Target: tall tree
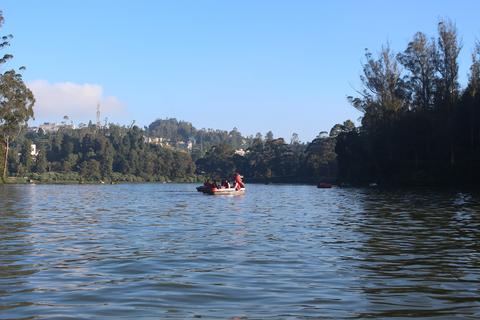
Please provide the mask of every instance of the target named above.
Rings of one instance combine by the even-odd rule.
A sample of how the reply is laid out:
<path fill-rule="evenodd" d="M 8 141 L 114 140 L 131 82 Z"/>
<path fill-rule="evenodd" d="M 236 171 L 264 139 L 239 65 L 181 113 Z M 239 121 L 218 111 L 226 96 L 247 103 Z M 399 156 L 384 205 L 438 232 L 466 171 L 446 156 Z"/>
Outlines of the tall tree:
<path fill-rule="evenodd" d="M 417 32 L 405 51 L 397 55 L 398 59 L 408 72 L 404 78 L 412 96 L 412 104 L 414 108 L 431 109 L 434 103 L 435 85 L 437 81 L 437 69 L 438 53 L 434 41 L 429 41 L 424 33 Z"/>
<path fill-rule="evenodd" d="M 25 171 L 26 172 L 30 172 L 32 168 L 33 163 L 32 152 L 32 143 L 29 139 L 25 139 L 22 144 L 21 147 L 20 158 L 19 160 L 22 167 Z"/>
<path fill-rule="evenodd" d="M 274 138 L 273 132 L 272 131 L 268 131 L 265 136 L 265 138 L 268 142 L 268 140 L 273 140 Z"/>
<path fill-rule="evenodd" d="M 458 38 L 456 26 L 450 21 L 440 21 L 438 25 L 438 36 L 439 58 L 437 66 L 438 68 L 438 72 L 442 75 L 439 82 L 440 92 L 440 99 L 449 105 L 453 103 L 458 96 L 459 89 L 458 76 L 459 65 L 458 64 L 458 58 L 461 48 Z"/>
<path fill-rule="evenodd" d="M 26 124 L 29 119 L 33 117 L 33 107 L 35 100 L 33 94 L 24 83 L 21 75 L 13 70 L 9 70 L 0 76 L 0 134 L 3 140 L 5 153 L 5 158 L 3 172 L 3 179 L 6 180 L 7 170 L 7 160 L 9 149 L 11 139 L 15 137 Z"/>
<path fill-rule="evenodd" d="M 469 82 L 468 85 L 466 92 L 473 97 L 476 97 L 479 92 L 480 94 L 480 43 L 478 40 L 475 44 L 475 47 L 472 54 L 472 64 L 470 68 Z"/>
<path fill-rule="evenodd" d="M 14 70 L 8 70 L 0 75 L 0 133 L 4 146 L 3 180 L 5 180 L 7 175 L 7 169 L 8 155 L 11 139 L 16 136 L 29 119 L 33 117 L 33 107 L 35 100 L 33 94 L 27 87 L 23 81 L 22 76 Z M 2 42 L 0 45 L 0 50 L 8 46 L 11 36 L 2 36 Z M 4 64 L 14 56 L 6 53 L 0 61 L 0 65 Z M 0 27 L 3 22 L 3 17 L 0 10 Z"/>
<path fill-rule="evenodd" d="M 372 54 L 367 50 L 365 54 L 366 62 L 363 66 L 363 75 L 360 76 L 363 85 L 363 89 L 359 91 L 360 97 L 353 97 L 349 96 L 348 99 L 356 109 L 364 113 L 362 121 L 365 127 L 374 126 L 378 122 L 382 122 L 391 118 L 399 112 L 407 109 L 407 105 L 405 99 L 405 87 L 401 75 L 401 70 L 396 58 L 391 51 L 388 45 L 381 50 L 378 58 L 374 58 Z"/>
<path fill-rule="evenodd" d="M 459 66 L 457 61 L 461 48 L 458 38 L 456 26 L 450 21 L 440 21 L 438 25 L 438 40 L 439 52 L 438 71 L 441 75 L 438 86 L 439 88 L 439 98 L 442 109 L 450 110 L 458 99 L 459 88 L 458 75 Z M 453 117 L 448 117 L 446 127 L 449 144 L 450 164 L 452 167 L 456 161 L 456 152 L 454 144 L 454 138 Z"/>

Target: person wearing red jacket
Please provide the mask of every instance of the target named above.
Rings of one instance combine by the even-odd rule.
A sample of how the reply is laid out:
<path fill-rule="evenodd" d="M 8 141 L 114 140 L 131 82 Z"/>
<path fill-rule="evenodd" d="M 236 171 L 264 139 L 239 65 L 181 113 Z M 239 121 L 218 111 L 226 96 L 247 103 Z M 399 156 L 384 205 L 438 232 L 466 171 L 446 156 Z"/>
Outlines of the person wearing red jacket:
<path fill-rule="evenodd" d="M 242 180 L 242 176 L 238 173 L 235 173 L 234 177 L 235 185 L 235 189 L 238 190 L 242 188 L 245 188 L 245 186 Z"/>

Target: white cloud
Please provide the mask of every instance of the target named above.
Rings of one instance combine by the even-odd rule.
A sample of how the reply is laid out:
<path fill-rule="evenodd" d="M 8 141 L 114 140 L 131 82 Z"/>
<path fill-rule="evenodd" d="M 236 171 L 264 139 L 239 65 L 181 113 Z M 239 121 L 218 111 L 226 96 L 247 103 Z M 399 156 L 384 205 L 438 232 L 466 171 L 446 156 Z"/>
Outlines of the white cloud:
<path fill-rule="evenodd" d="M 102 122 L 105 117 L 117 116 L 122 114 L 126 111 L 124 106 L 115 96 L 104 96 L 102 86 L 97 84 L 80 84 L 69 82 L 50 83 L 44 80 L 35 80 L 27 85 L 32 91 L 35 97 L 36 101 L 34 108 L 35 118 L 47 121 L 57 121 L 66 115 L 72 120 L 77 121 L 94 120 L 96 117 L 96 112 L 97 104 L 100 102 Z"/>

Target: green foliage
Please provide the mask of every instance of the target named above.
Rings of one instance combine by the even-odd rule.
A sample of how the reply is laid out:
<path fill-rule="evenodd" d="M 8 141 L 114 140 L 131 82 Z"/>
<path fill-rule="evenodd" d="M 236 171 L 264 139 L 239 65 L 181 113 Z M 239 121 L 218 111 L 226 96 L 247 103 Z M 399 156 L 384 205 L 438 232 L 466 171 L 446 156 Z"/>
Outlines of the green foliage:
<path fill-rule="evenodd" d="M 236 154 L 231 146 L 223 144 L 212 147 L 204 156 L 196 161 L 197 172 L 215 179 L 228 178 L 232 176 L 234 172 L 241 172 L 245 177 L 247 181 L 299 182 L 306 182 L 315 183 L 321 180 L 335 181 L 336 167 L 336 155 L 334 151 L 335 147 L 336 137 L 319 137 L 307 145 L 299 143 L 298 138 L 294 133 L 290 144 L 285 143 L 283 138 L 274 139 L 273 134 L 269 132 L 265 141 L 261 139 L 261 135 L 254 139 L 244 155 Z M 354 130 L 349 126 L 354 125 L 350 120 L 343 125 L 337 125 L 336 130 Z"/>
<path fill-rule="evenodd" d="M 19 136 L 10 160 L 10 172 L 18 176 L 32 176 L 33 181 L 57 183 L 63 178 L 73 182 L 164 182 L 177 181 L 194 182 L 205 176 L 218 179 L 231 176 L 237 170 L 251 181 L 316 182 L 321 179 L 333 180 L 336 168 L 336 157 L 333 151 L 336 137 L 318 138 L 308 145 L 300 142 L 297 134 L 293 135 L 289 145 L 281 138 L 274 139 L 271 132 L 266 135 L 269 139 L 264 141 L 260 135 L 256 138 L 244 138 L 235 127 L 231 132 L 192 130 L 197 134 L 219 138 L 211 141 L 224 141 L 210 147 L 203 155 L 195 148 L 190 152 L 167 145 L 148 143 L 148 132 L 136 127 L 126 127 L 111 124 L 108 128 L 98 128 L 92 125 L 78 129 L 70 129 L 64 128 L 55 133 L 31 132 Z M 32 143 L 37 146 L 38 155 L 33 158 L 28 156 L 30 151 L 28 147 Z M 345 125 L 336 125 L 332 130 L 332 135 L 336 135 L 344 129 Z M 236 146 L 242 143 L 247 146 L 244 153 L 236 154 Z M 189 124 L 175 120 L 165 122 L 173 127 L 178 123 Z M 16 159 L 13 154 L 20 155 Z M 192 157 L 196 157 L 195 164 Z"/>
<path fill-rule="evenodd" d="M 100 165 L 98 161 L 93 159 L 89 159 L 81 163 L 80 168 L 80 175 L 85 179 L 89 181 L 97 181 L 101 180 Z"/>
<path fill-rule="evenodd" d="M 46 150 L 45 148 L 41 148 L 37 156 L 35 164 L 35 168 L 34 172 L 41 174 L 47 172 L 48 167 L 48 163 L 46 155 Z"/>
<path fill-rule="evenodd" d="M 149 134 L 156 137 L 162 137 L 169 140 L 173 142 L 182 141 L 186 141 L 196 135 L 197 130 L 193 127 L 191 123 L 184 121 L 176 121 L 178 120 L 173 118 L 171 119 L 159 119 L 153 122 L 149 125 L 148 130 Z"/>
<path fill-rule="evenodd" d="M 3 169 L 2 179 L 5 180 L 7 176 L 10 143 L 19 133 L 29 119 L 33 117 L 33 107 L 35 100 L 32 93 L 24 83 L 21 75 L 14 70 L 8 70 L 0 75 L 0 135 L 2 139 L 3 147 L 2 155 Z M 10 36 L 3 36 L 0 45 L 1 50 L 9 45 Z M 10 60 L 14 56 L 7 54 L 0 59 L 0 66 Z M 2 12 L 0 10 L 0 27 L 3 22 Z"/>
<path fill-rule="evenodd" d="M 201 173 L 207 173 L 215 179 L 220 179 L 223 177 L 231 176 L 234 172 L 235 166 L 233 159 L 234 151 L 232 147 L 226 144 L 221 144 L 217 146 L 213 146 L 206 154 L 204 158 L 198 159 L 196 163 L 198 172 Z"/>
<path fill-rule="evenodd" d="M 19 136 L 18 141 L 23 143 L 13 144 L 10 159 L 10 172 L 18 176 L 33 173 L 38 174 L 42 181 L 57 181 L 57 176 L 50 176 L 57 173 L 61 177 L 71 173 L 75 174 L 74 181 L 90 182 L 101 181 L 107 182 L 114 181 L 132 182 L 149 181 L 190 181 L 195 180 L 195 166 L 189 153 L 146 143 L 144 139 L 146 132 L 136 127 L 129 128 L 111 124 L 108 128 L 99 129 L 94 126 L 87 127 L 80 129 L 63 129 L 53 133 L 39 133 L 31 132 Z M 38 148 L 38 155 L 33 159 L 30 155 L 30 146 L 33 142 Z M 45 177 L 45 173 L 51 175 Z"/>
<path fill-rule="evenodd" d="M 477 165 L 480 159 L 480 99 L 479 90 L 480 68 L 478 43 L 473 53 L 468 86 L 462 91 L 458 82 L 458 72 L 459 66 L 457 60 L 460 50 L 456 28 L 451 22 L 441 21 L 438 26 L 438 38 L 430 40 L 422 33 L 417 33 L 404 51 L 396 55 L 395 61 L 387 63 L 383 50 L 378 59 L 368 56 L 362 79 L 364 87 L 359 96 L 350 100 L 354 106 L 364 112 L 361 130 L 340 133 L 337 139 L 336 152 L 338 156 L 339 180 L 352 183 L 409 184 L 449 185 L 454 184 L 477 184 L 480 178 L 480 171 Z M 393 72 L 398 64 L 406 68 L 400 73 Z M 373 72 L 373 65 L 383 72 Z"/>
<path fill-rule="evenodd" d="M 246 148 L 250 145 L 252 138 L 244 137 L 241 135 L 237 128 L 233 128 L 230 132 L 222 130 L 204 129 L 197 129 L 189 122 L 183 121 L 179 121 L 176 119 L 158 119 L 150 124 L 146 133 L 151 137 L 162 138 L 163 144 L 167 144 L 172 147 L 176 147 L 181 144 L 191 142 L 192 144 L 192 148 L 191 152 L 195 160 L 196 160 L 203 156 L 213 147 L 222 144 L 229 144 L 233 149 Z"/>

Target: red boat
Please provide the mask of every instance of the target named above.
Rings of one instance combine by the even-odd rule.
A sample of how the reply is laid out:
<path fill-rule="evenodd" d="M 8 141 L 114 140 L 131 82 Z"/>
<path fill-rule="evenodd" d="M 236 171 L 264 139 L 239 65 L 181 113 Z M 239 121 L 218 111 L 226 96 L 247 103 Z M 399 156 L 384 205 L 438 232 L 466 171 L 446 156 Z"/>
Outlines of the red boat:
<path fill-rule="evenodd" d="M 318 183 L 317 188 L 332 188 L 332 184 L 323 182 L 319 182 L 321 183 Z"/>

